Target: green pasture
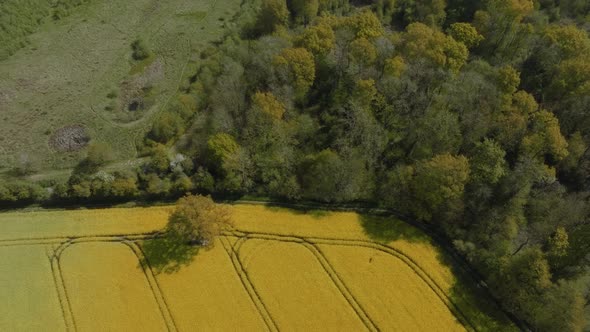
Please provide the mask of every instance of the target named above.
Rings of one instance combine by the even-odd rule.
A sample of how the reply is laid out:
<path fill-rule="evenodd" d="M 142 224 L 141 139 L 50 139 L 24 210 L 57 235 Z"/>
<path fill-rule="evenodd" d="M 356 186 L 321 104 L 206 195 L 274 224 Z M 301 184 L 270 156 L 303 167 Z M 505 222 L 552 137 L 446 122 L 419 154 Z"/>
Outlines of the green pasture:
<path fill-rule="evenodd" d="M 27 37 L 28 45 L 0 63 L 0 171 L 10 169 L 23 158 L 31 159 L 40 171 L 71 168 L 86 154 L 84 149 L 74 152 L 58 152 L 48 143 L 56 130 L 71 125 L 84 125 L 91 139 L 110 143 L 117 160 L 130 160 L 137 156 L 136 146 L 150 126 L 153 119 L 168 103 L 191 72 L 198 60 L 199 51 L 210 42 L 220 38 L 241 6 L 240 0 L 171 0 L 167 1 L 153 0 L 103 0 L 93 1 L 75 8 L 72 14 L 59 21 L 47 20 L 38 31 Z M 148 86 L 146 109 L 131 115 L 125 105 L 126 86 L 138 83 L 143 87 Z M 153 55 L 143 64 L 131 59 L 131 43 L 139 37 L 145 41 Z"/>

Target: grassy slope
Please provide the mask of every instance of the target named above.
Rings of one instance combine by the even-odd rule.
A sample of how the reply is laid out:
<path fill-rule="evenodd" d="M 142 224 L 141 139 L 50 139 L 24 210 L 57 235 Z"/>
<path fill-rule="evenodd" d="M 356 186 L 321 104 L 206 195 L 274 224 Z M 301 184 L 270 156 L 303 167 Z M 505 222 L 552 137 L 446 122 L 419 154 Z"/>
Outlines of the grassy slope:
<path fill-rule="evenodd" d="M 0 109 L 2 116 L 0 128 L 0 166 L 11 167 L 22 153 L 32 156 L 43 169 L 67 168 L 73 166 L 85 152 L 55 153 L 48 146 L 49 133 L 68 124 L 82 124 L 87 126 L 92 137 L 111 143 L 119 160 L 136 157 L 135 141 L 144 135 L 156 113 L 163 108 L 176 91 L 181 81 L 188 74 L 184 71 L 205 44 L 220 37 L 223 33 L 225 23 L 219 19 L 229 20 L 240 7 L 240 0 L 170 0 L 164 5 L 159 0 L 133 0 L 127 1 L 103 0 L 80 6 L 69 16 L 61 21 L 44 23 L 40 30 L 29 37 L 30 45 L 20 50 L 13 56 L 0 62 Z M 118 120 L 120 114 L 103 110 L 110 100 L 105 96 L 127 78 L 133 65 L 130 61 L 130 43 L 140 35 L 147 41 L 162 67 L 163 75 L 154 87 L 155 104 L 140 120 L 130 123 L 122 123 Z"/>
<path fill-rule="evenodd" d="M 430 286 L 436 286 L 446 299 L 456 303 L 472 325 L 483 331 L 498 331 L 515 329 L 482 294 L 475 293 L 469 281 L 459 281 L 456 271 L 444 254 L 421 232 L 399 221 L 350 213 L 318 211 L 298 211 L 251 205 L 235 205 L 234 210 L 235 227 L 242 232 L 268 233 L 297 239 L 306 238 L 310 244 L 303 244 L 267 241 L 277 248 L 258 251 L 247 249 L 262 240 L 251 239 L 244 242 L 235 237 L 228 236 L 210 252 L 202 252 L 188 265 L 173 273 L 162 273 L 157 276 L 172 316 L 181 331 L 197 320 L 212 330 L 225 330 L 241 324 L 249 330 L 258 330 L 263 319 L 268 327 L 269 315 L 278 327 L 295 326 L 318 327 L 321 321 L 332 322 L 330 313 L 349 312 L 350 308 L 339 306 L 336 299 L 347 294 L 334 295 L 329 273 L 319 276 L 319 272 L 326 263 L 300 254 L 304 247 L 316 243 L 358 303 L 376 325 L 385 328 L 397 322 L 386 321 L 388 316 L 386 306 L 390 293 L 401 297 L 408 303 L 402 308 L 413 311 L 421 305 L 412 296 L 432 299 L 426 302 L 435 307 L 425 326 L 432 326 L 437 317 L 446 327 L 455 326 L 452 317 L 441 301 L 425 290 L 424 285 L 417 279 L 413 281 L 409 274 L 395 274 L 394 264 L 403 264 L 393 258 L 375 258 L 376 250 L 370 245 L 378 242 L 403 254 L 422 270 Z M 41 237 L 97 235 L 149 232 L 163 228 L 171 207 L 41 212 L 13 212 L 0 214 L 0 240 Z M 226 258 L 231 257 L 231 264 L 236 264 L 235 256 L 224 256 L 235 249 L 246 270 L 238 275 L 243 283 L 244 272 L 253 284 L 240 286 Z M 297 307 L 307 301 L 307 307 L 300 312 L 319 306 L 323 308 L 329 302 L 337 307 L 327 307 L 325 316 L 320 315 L 308 321 L 296 315 Z M 346 254 L 343 259 L 339 242 L 366 240 L 370 249 L 354 250 L 355 254 Z M 221 323 L 206 313 L 214 309 L 219 312 L 235 311 L 237 307 L 243 308 L 239 314 Z M 297 289 L 285 290 L 286 303 L 278 296 L 282 281 L 283 285 L 296 285 Z M 377 271 L 366 265 L 367 255 L 374 257 L 374 263 L 387 266 Z M 265 311 L 260 300 L 268 305 L 274 303 L 292 314 L 291 318 L 271 306 Z M 412 326 L 412 313 L 408 313 L 399 328 Z M 131 271 L 115 262 L 111 266 L 116 276 L 119 269 Z M 311 304 L 309 297 L 319 292 L 322 300 Z M 260 299 L 252 298 L 252 286 L 259 291 Z M 279 271 L 265 271 L 269 265 L 280 267 Z M 127 262 L 134 270 L 138 268 L 137 260 Z M 75 245 L 64 251 L 76 256 Z M 340 239 L 335 243 L 326 243 L 323 239 Z M 373 296 L 380 305 L 367 303 Z M 299 270 L 305 276 L 298 280 L 295 275 Z M 258 318 L 254 313 L 255 307 L 262 314 Z M 92 261 L 93 252 L 83 260 Z M 216 277 L 221 276 L 225 282 L 218 283 Z M 377 307 L 383 307 L 385 311 L 375 312 Z M 302 291 L 306 286 L 316 290 Z M 361 278 L 366 285 L 358 285 Z M 188 310 L 194 307 L 203 310 Z"/>

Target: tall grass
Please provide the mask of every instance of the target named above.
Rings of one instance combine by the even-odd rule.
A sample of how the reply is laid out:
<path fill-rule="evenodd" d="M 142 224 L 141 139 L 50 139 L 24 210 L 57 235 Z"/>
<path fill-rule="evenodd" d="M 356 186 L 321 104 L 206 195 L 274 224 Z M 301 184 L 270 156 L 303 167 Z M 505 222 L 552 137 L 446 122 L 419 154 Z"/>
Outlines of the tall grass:
<path fill-rule="evenodd" d="M 3 0 L 0 4 L 0 60 L 7 58 L 23 47 L 27 45 L 27 36 L 35 32 L 43 23 L 49 19 L 53 19 L 58 20 L 70 14 L 73 8 L 91 0 Z"/>

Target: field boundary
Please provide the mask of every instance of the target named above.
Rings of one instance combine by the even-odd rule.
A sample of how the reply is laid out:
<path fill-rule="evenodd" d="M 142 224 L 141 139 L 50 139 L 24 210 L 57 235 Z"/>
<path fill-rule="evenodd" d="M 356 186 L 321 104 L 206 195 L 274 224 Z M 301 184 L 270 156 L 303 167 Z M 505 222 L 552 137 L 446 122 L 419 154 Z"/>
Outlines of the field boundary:
<path fill-rule="evenodd" d="M 40 237 L 5 239 L 0 239 L 0 246 L 36 245 L 51 244 L 61 244 L 68 241 L 83 242 L 115 242 L 118 240 L 132 240 L 134 241 L 158 237 L 163 234 L 161 232 L 158 231 L 154 232 L 121 234 L 91 235 L 93 234 L 74 236 L 63 236 L 59 235 L 55 236 Z"/>

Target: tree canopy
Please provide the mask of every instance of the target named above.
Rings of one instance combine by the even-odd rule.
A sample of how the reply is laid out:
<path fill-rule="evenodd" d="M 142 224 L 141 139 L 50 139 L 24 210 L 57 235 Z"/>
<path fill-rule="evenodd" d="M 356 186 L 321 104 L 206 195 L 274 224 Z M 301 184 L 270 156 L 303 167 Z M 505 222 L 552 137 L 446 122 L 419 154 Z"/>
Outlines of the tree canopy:
<path fill-rule="evenodd" d="M 167 231 L 171 236 L 179 238 L 186 242 L 199 244 L 206 247 L 213 247 L 215 239 L 223 230 L 232 227 L 231 210 L 226 206 L 217 204 L 209 197 L 197 195 L 189 195 L 179 199 L 174 210 L 170 216 Z"/>
<path fill-rule="evenodd" d="M 56 199 L 78 202 L 160 197 L 174 198 L 188 191 L 236 196 L 246 194 L 279 200 L 366 204 L 394 210 L 443 234 L 485 280 L 494 298 L 534 331 L 583 331 L 590 327 L 590 202 L 590 39 L 588 35 L 590 8 L 587 1 L 557 0 L 395 0 L 358 1 L 340 0 L 263 0 L 250 22 L 226 25 L 226 34 L 215 45 L 198 51 L 187 70 L 192 71 L 178 93 L 145 131 L 146 139 L 135 142 L 142 162 L 131 174 L 114 172 L 110 166 L 100 171 L 107 159 L 101 147 L 89 146 L 88 155 L 94 166 L 85 171 L 79 167 L 66 183 L 40 185 L 23 183 L 22 178 L 0 184 L 0 204 Z M 191 242 L 216 233 L 225 222 L 201 225 L 201 214 L 192 205 L 215 206 L 209 199 L 192 197 L 180 202 L 187 207 L 176 215 L 174 227 Z M 1 34 L 10 50 L 16 45 Z M 0 45 L 0 57 L 7 53 Z"/>

